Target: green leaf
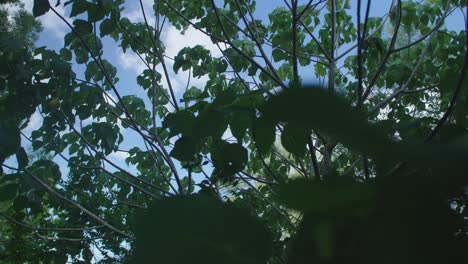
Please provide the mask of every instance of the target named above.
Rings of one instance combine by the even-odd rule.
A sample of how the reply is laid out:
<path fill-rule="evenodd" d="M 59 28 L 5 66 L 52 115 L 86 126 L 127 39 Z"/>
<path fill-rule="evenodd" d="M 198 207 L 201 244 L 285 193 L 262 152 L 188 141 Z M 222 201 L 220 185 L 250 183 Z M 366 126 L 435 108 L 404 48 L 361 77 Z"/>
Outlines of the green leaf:
<path fill-rule="evenodd" d="M 60 55 L 63 60 L 70 61 L 72 58 L 72 53 L 69 49 L 65 48 L 61 48 L 60 51 Z"/>
<path fill-rule="evenodd" d="M 388 88 L 389 87 L 390 87 L 395 83 L 399 85 L 401 85 L 405 83 L 410 75 L 412 71 L 410 67 L 405 63 L 403 62 L 399 62 L 401 63 L 395 63 L 389 66 L 387 70 L 386 80 Z"/>
<path fill-rule="evenodd" d="M 96 122 L 83 128 L 83 134 L 92 144 L 99 145 L 106 155 L 108 155 L 115 150 L 117 145 L 122 141 L 122 137 L 120 133 L 119 134 L 119 129 L 117 125 L 110 122 L 100 122 L 98 123 Z"/>
<path fill-rule="evenodd" d="M 61 172 L 59 167 L 57 164 L 50 160 L 44 159 L 40 159 L 42 160 L 35 161 L 30 167 L 31 172 L 37 175 L 41 175 L 42 179 L 47 179 L 50 183 L 54 184 L 58 182 L 61 178 Z"/>
<path fill-rule="evenodd" d="M 279 61 L 288 59 L 288 54 L 282 50 L 277 48 L 272 51 L 272 55 L 274 62 L 278 62 Z"/>
<path fill-rule="evenodd" d="M 299 157 L 304 156 L 306 149 L 307 139 L 309 135 L 308 130 L 299 124 L 291 123 L 287 123 L 284 127 L 283 131 L 281 135 L 281 141 L 284 148 L 289 152 Z"/>
<path fill-rule="evenodd" d="M 232 113 L 232 117 L 229 124 L 230 129 L 233 135 L 237 140 L 238 142 L 242 142 L 243 137 L 245 136 L 246 130 L 252 126 L 252 118 L 250 113 L 245 111 L 238 111 Z"/>
<path fill-rule="evenodd" d="M 163 129 L 165 129 L 169 128 L 170 130 L 170 136 L 174 136 L 178 134 L 189 135 L 190 135 L 192 130 L 195 117 L 192 113 L 186 110 L 182 110 L 180 111 L 176 111 L 178 112 L 168 114 L 163 121 L 163 126 L 162 124 Z"/>
<path fill-rule="evenodd" d="M 79 64 L 83 64 L 87 62 L 89 58 L 88 52 L 86 50 L 82 49 L 75 49 L 76 62 Z"/>
<path fill-rule="evenodd" d="M 175 142 L 174 147 L 170 154 L 173 157 L 179 160 L 180 161 L 190 161 L 194 160 L 197 149 L 192 139 L 188 137 L 182 137 L 180 138 Z"/>
<path fill-rule="evenodd" d="M 342 176 L 338 178 L 332 178 L 325 182 L 321 182 L 304 179 L 298 179 L 288 183 L 279 185 L 277 190 L 281 200 L 287 207 L 305 212 L 310 212 L 324 214 L 330 214 L 334 215 L 342 213 L 350 212 L 367 208 L 371 205 L 374 197 L 374 191 L 371 185 L 354 181 L 353 179 Z"/>
<path fill-rule="evenodd" d="M 114 29 L 114 24 L 111 19 L 106 19 L 102 21 L 99 28 L 100 28 L 100 36 L 103 37 L 107 35 L 111 34 Z"/>
<path fill-rule="evenodd" d="M 248 153 L 246 149 L 241 144 L 237 143 L 230 143 L 223 141 L 224 142 L 217 143 L 214 149 L 211 153 L 212 158 L 216 171 L 217 176 L 225 178 L 231 177 L 235 174 L 242 170 L 245 166 L 248 160 Z"/>
<path fill-rule="evenodd" d="M 397 146 L 386 137 L 386 133 L 380 128 L 368 122 L 364 113 L 352 107 L 342 98 L 332 95 L 322 88 L 313 86 L 309 87 L 305 86 L 300 89 L 289 89 L 268 101 L 262 108 L 262 116 L 263 122 L 270 123 L 285 122 L 299 124 L 307 130 L 316 129 L 336 138 L 340 142 L 351 148 L 366 154 L 371 154 L 376 156 L 387 155 L 395 152 Z M 283 107 L 290 104 L 294 101 L 294 106 L 288 107 Z M 255 140 L 265 140 L 258 135 Z M 267 143 L 272 144 L 271 135 L 270 139 Z M 304 114 L 307 114 L 307 118 L 304 118 Z M 272 134 L 271 129 L 268 134 Z"/>
<path fill-rule="evenodd" d="M 18 184 L 12 183 L 14 184 L 8 184 L 0 187 L 0 202 L 1 202 L 14 199 L 16 197 L 18 190 Z"/>
<path fill-rule="evenodd" d="M 82 37 L 83 37 L 88 34 L 92 33 L 92 24 L 85 20 L 81 19 L 77 19 L 73 21 L 74 28 L 77 33 Z"/>
<path fill-rule="evenodd" d="M 88 20 L 91 24 L 92 23 L 102 20 L 105 16 L 105 10 L 104 12 L 103 7 L 101 4 L 93 3 L 89 3 L 88 1 L 87 5 L 88 5 L 87 11 L 88 9 Z"/>
<path fill-rule="evenodd" d="M 33 13 L 34 17 L 37 17 L 42 15 L 48 12 L 50 8 L 49 1 L 47 0 L 34 0 Z"/>
<path fill-rule="evenodd" d="M 249 67 L 248 72 L 248 76 L 255 76 L 259 68 L 254 64 L 253 64 Z"/>
<path fill-rule="evenodd" d="M 137 122 L 141 125 L 145 126 L 149 126 L 151 123 L 151 114 L 145 107 L 145 105 L 144 100 L 136 96 L 130 95 L 126 95 L 128 96 L 123 96 L 121 99 L 120 104 L 125 105 L 125 106 L 129 113 L 135 120 Z M 128 127 L 128 125 L 124 124 L 123 125 L 124 127 Z M 129 123 L 131 123 L 130 120 Z"/>
<path fill-rule="evenodd" d="M 20 136 L 19 131 L 15 128 L 6 127 L 1 124 L 0 125 L 0 158 L 6 158 L 11 155 L 15 153 L 20 145 Z"/>
<path fill-rule="evenodd" d="M 18 195 L 20 196 L 17 196 L 13 203 L 13 207 L 16 212 L 20 211 L 25 208 L 27 208 L 29 204 L 28 198 L 22 195 Z"/>
<path fill-rule="evenodd" d="M 71 10 L 70 17 L 73 17 L 78 15 L 87 11 L 87 4 L 86 0 L 75 0 L 73 3 L 72 9 Z"/>
<path fill-rule="evenodd" d="M 272 243 L 270 234 L 259 222 L 246 211 L 226 205 L 215 199 L 202 195 L 176 196 L 157 201 L 146 211 L 140 214 L 136 225 L 136 234 L 135 253 L 133 263 L 149 263 L 153 262 L 164 263 L 201 263 L 208 264 L 212 263 L 237 264 L 253 264 L 266 263 L 272 253 Z"/>
<path fill-rule="evenodd" d="M 275 122 L 265 118 L 258 118 L 254 123 L 253 131 L 253 135 L 255 143 L 255 145 L 259 152 L 263 154 L 268 152 L 275 140 L 276 135 L 275 133 L 276 129 L 275 126 Z"/>
<path fill-rule="evenodd" d="M 222 112 L 208 109 L 201 112 L 197 117 L 194 124 L 193 129 L 193 134 L 195 138 L 216 137 L 220 138 L 224 132 L 227 128 L 227 123 L 224 115 Z"/>
<path fill-rule="evenodd" d="M 28 157 L 26 153 L 26 152 L 23 147 L 20 147 L 17 152 L 16 154 L 18 166 L 18 169 L 22 170 L 23 169 L 28 165 Z"/>

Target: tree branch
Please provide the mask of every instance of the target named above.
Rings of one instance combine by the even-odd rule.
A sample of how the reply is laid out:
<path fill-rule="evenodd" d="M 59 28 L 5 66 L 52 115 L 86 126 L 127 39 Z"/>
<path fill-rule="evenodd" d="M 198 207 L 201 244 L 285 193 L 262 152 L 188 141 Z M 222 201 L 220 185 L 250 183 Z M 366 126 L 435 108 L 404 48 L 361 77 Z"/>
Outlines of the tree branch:
<path fill-rule="evenodd" d="M 58 197 L 63 200 L 67 203 L 77 208 L 90 217 L 100 223 L 104 226 L 117 233 L 125 237 L 130 239 L 134 239 L 134 237 L 133 236 L 122 231 L 110 224 L 100 217 L 96 215 L 76 202 L 62 195 L 55 190 L 36 176 L 27 169 L 23 169 L 23 171 L 27 174 L 52 194 Z M 8 166 L 4 164 L 1 165 L 7 168 L 20 172 L 21 170 Z"/>
<path fill-rule="evenodd" d="M 436 125 L 436 126 L 427 137 L 425 140 L 425 142 L 431 141 L 441 128 L 447 121 L 450 116 L 454 110 L 456 103 L 462 89 L 463 85 L 468 69 L 468 19 L 465 19 L 465 55 L 463 67 L 459 78 L 453 94 L 449 104 L 448 108 L 442 117 Z M 466 8 L 466 17 L 468 17 L 468 5 Z"/>
<path fill-rule="evenodd" d="M 377 69 L 373 76 L 369 82 L 365 91 L 362 97 L 361 103 L 361 105 L 364 101 L 369 95 L 371 91 L 372 87 L 373 87 L 384 68 L 391 54 L 397 39 L 398 33 L 401 23 L 402 11 L 402 7 L 401 0 L 397 0 L 397 18 L 396 23 L 395 30 L 393 35 L 388 49 Z"/>
<path fill-rule="evenodd" d="M 57 228 L 59 227 L 36 227 L 23 222 L 17 220 L 3 212 L 0 211 L 0 215 L 2 216 L 6 219 L 20 226 L 37 231 L 44 231 L 65 232 L 70 232 L 75 231 L 79 232 L 91 230 L 95 230 L 104 227 L 104 225 L 88 227 L 77 228 L 65 227 Z"/>

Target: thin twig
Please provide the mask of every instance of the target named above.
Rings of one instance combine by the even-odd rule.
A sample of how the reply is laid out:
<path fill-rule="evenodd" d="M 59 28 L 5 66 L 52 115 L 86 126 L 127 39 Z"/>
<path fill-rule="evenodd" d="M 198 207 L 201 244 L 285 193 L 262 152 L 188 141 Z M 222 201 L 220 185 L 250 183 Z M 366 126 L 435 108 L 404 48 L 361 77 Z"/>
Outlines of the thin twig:
<path fill-rule="evenodd" d="M 21 221 L 19 221 L 10 216 L 5 213 L 0 211 L 0 215 L 4 217 L 6 219 L 13 222 L 18 225 L 23 227 L 37 231 L 44 231 L 65 232 L 76 231 L 80 232 L 82 231 L 95 230 L 104 227 L 104 225 L 88 227 L 77 228 L 65 227 L 59 227 L 61 228 L 55 227 L 38 227 L 30 225 Z"/>

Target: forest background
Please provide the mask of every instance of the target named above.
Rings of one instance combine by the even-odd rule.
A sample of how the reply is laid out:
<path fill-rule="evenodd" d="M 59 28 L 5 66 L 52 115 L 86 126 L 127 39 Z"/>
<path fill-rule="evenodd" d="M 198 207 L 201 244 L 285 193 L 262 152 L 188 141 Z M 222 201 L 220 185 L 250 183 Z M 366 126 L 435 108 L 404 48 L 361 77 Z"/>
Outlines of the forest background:
<path fill-rule="evenodd" d="M 466 260 L 466 170 L 468 156 L 466 126 L 468 106 L 467 55 L 468 8 L 466 1 L 360 1 L 329 0 L 313 1 L 249 1 L 245 0 L 207 1 L 124 1 L 120 0 L 28 1 L 2 0 L 0 15 L 0 216 L 0 261 L 7 263 L 91 263 L 375 263 L 447 263 Z"/>

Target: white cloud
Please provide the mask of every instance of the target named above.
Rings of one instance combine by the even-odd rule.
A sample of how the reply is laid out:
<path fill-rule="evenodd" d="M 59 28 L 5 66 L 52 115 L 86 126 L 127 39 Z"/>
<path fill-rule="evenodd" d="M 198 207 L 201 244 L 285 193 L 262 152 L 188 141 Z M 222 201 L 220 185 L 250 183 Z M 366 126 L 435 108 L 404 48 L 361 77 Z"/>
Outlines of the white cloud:
<path fill-rule="evenodd" d="M 68 27 L 62 19 L 57 16 L 54 12 L 50 11 L 45 14 L 37 18 L 41 23 L 45 31 L 49 31 L 53 36 L 59 39 L 63 39 L 64 35 L 68 32 Z M 19 0 L 24 6 L 25 10 L 31 13 L 34 5 L 32 0 Z M 63 4 L 53 8 L 70 23 L 73 22 L 65 14 L 65 10 Z M 16 7 L 11 10 L 16 10 Z"/>
<path fill-rule="evenodd" d="M 36 110 L 30 118 L 29 122 L 27 126 L 23 131 L 24 132 L 26 136 L 30 136 L 32 132 L 33 131 L 39 129 L 41 125 L 42 119 L 42 117 L 38 111 Z"/>
<path fill-rule="evenodd" d="M 122 17 L 127 17 L 130 21 L 135 22 L 144 22 L 144 18 L 142 13 L 141 8 L 139 1 L 135 1 L 134 3 L 132 0 L 132 9 L 128 11 L 123 12 Z M 155 21 L 153 7 L 154 0 L 143 0 L 143 6 L 148 23 L 153 26 L 155 23 Z"/>
<path fill-rule="evenodd" d="M 123 16 L 128 18 L 130 21 L 135 22 L 144 22 L 144 18 L 142 14 L 141 9 L 136 9 L 126 13 L 125 12 Z M 146 7 L 145 9 L 145 13 L 147 18 L 148 24 L 154 27 L 155 21 L 154 16 L 152 15 L 147 15 L 153 13 L 148 13 Z"/>
<path fill-rule="evenodd" d="M 12 18 L 13 13 L 14 13 L 19 10 L 19 6 L 15 4 L 7 3 L 9 4 L 5 4 L 4 6 L 6 9 L 8 13 L 8 19 L 11 20 Z"/>
<path fill-rule="evenodd" d="M 177 55 L 179 51 L 185 47 L 193 47 L 197 45 L 203 46 L 210 51 L 212 56 L 217 57 L 222 56 L 222 52 L 218 48 L 217 46 L 213 44 L 210 38 L 206 35 L 193 27 L 189 27 L 185 32 L 185 34 L 181 34 L 181 32 L 173 26 L 171 24 L 164 33 L 163 37 L 166 48 L 166 52 L 169 57 L 173 57 Z"/>
<path fill-rule="evenodd" d="M 21 0 L 20 2 L 24 4 L 24 8 L 28 11 L 31 11 L 32 13 L 32 7 L 33 9 L 34 2 L 30 0 Z"/>
<path fill-rule="evenodd" d="M 211 40 L 208 36 L 192 27 L 189 27 L 183 34 L 173 26 L 167 23 L 162 33 L 162 40 L 166 48 L 166 55 L 169 57 L 175 57 L 184 47 L 193 47 L 197 45 L 201 45 L 210 51 L 211 55 L 215 57 L 221 57 L 222 53 L 217 46 L 213 44 Z M 120 66 L 124 69 L 134 73 L 139 74 L 148 67 L 140 59 L 137 54 L 130 50 L 124 53 L 120 50 L 117 53 Z M 172 87 L 177 97 L 183 94 L 187 86 L 187 82 L 189 72 L 180 70 L 177 74 L 172 71 L 173 60 L 165 59 L 169 73 L 169 78 L 171 81 Z M 139 4 L 135 4 L 134 8 L 122 15 L 127 17 L 133 22 L 142 22 L 143 18 Z M 143 2 L 147 18 L 151 23 L 154 23 L 154 19 L 151 0 L 146 0 Z M 191 78 L 189 86 L 204 87 L 208 79 L 207 75 L 200 78 Z M 169 87 L 163 71 L 161 65 L 158 65 L 156 69 L 159 72 L 163 75 L 162 85 L 167 88 Z"/>
<path fill-rule="evenodd" d="M 137 54 L 130 50 L 127 50 L 125 54 L 120 48 L 117 52 L 118 59 L 120 64 L 125 70 L 129 70 L 133 72 L 134 73 L 138 74 L 142 73 L 143 70 L 146 69 L 146 65 L 143 62 L 138 56 Z"/>
<path fill-rule="evenodd" d="M 176 95 L 182 95 L 187 87 L 188 78 L 189 74 L 189 71 L 185 71 L 179 70 L 177 74 L 173 73 L 171 75 L 171 79 L 173 88 Z M 195 86 L 199 88 L 203 88 L 208 80 L 210 79 L 206 75 L 198 78 L 193 78 L 193 75 L 190 79 L 190 82 L 188 87 Z M 163 85 L 166 85 L 165 81 Z"/>
<path fill-rule="evenodd" d="M 50 11 L 45 14 L 37 18 L 41 23 L 45 31 L 49 32 L 55 37 L 59 39 L 63 39 L 64 35 L 68 32 L 68 27 L 63 20 L 56 15 L 56 14 Z M 27 12 L 31 13 L 34 5 L 32 0 L 20 0 L 20 3 L 23 4 L 24 8 Z M 72 20 L 68 18 L 65 14 L 65 9 L 63 5 L 58 6 L 53 8 L 70 23 L 72 23 Z M 16 4 L 6 4 L 6 9 L 9 11 L 10 15 L 18 10 L 20 6 Z"/>
<path fill-rule="evenodd" d="M 119 151 L 115 152 L 114 152 L 109 155 L 109 158 L 113 160 L 114 161 L 122 162 L 126 160 L 125 159 L 129 156 L 127 152 Z"/>
<path fill-rule="evenodd" d="M 147 67 L 143 62 L 138 56 L 137 54 L 130 50 L 125 53 L 118 49 L 117 53 L 119 64 L 122 68 L 134 74 L 138 75 L 142 73 Z M 166 60 L 167 66 L 172 87 L 175 93 L 179 95 L 182 94 L 185 89 L 188 78 L 188 71 L 186 72 L 179 71 L 179 73 L 175 74 L 172 69 L 172 64 L 170 60 Z M 168 84 L 164 74 L 163 69 L 161 65 L 157 65 L 156 70 L 158 72 L 162 75 L 162 85 L 168 89 Z M 191 78 L 191 85 L 204 85 L 207 79 L 206 77 L 202 77 L 203 80 Z"/>
<path fill-rule="evenodd" d="M 162 37 L 164 44 L 166 47 L 166 55 L 172 58 L 176 56 L 184 47 L 193 47 L 199 44 L 209 50 L 212 56 L 217 57 L 222 56 L 222 53 L 217 46 L 213 44 L 209 37 L 190 26 L 183 35 L 182 33 L 172 25 L 168 25 L 163 32 Z M 170 77 L 173 88 L 176 95 L 180 95 L 186 90 L 189 71 L 184 71 L 180 70 L 177 74 L 172 71 L 173 60 L 165 60 L 170 70 Z M 208 76 L 203 76 L 199 78 L 191 78 L 189 86 L 205 87 L 204 86 L 208 80 Z M 167 88 L 167 82 L 163 81 L 163 85 Z"/>
<path fill-rule="evenodd" d="M 53 36 L 59 39 L 63 39 L 64 35 L 69 31 L 69 29 L 65 22 L 58 16 L 54 13 L 55 12 L 50 11 L 45 14 L 45 15 L 38 17 L 39 20 L 42 24 L 45 30 L 50 32 Z M 58 13 L 68 21 L 66 22 L 72 23 L 72 20 L 68 18 L 65 14 L 65 10 L 62 4 L 54 8 L 57 12 Z M 32 1 L 26 0 L 22 0 L 22 2 L 30 2 Z M 32 7 L 31 9 L 28 10 L 32 10 Z"/>

